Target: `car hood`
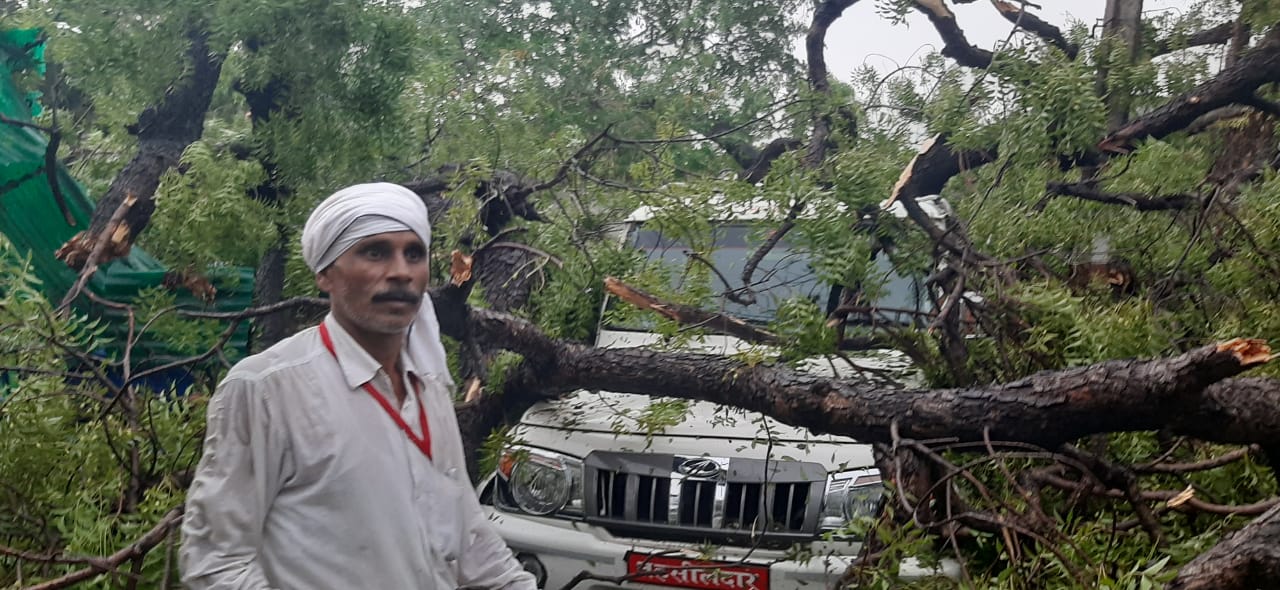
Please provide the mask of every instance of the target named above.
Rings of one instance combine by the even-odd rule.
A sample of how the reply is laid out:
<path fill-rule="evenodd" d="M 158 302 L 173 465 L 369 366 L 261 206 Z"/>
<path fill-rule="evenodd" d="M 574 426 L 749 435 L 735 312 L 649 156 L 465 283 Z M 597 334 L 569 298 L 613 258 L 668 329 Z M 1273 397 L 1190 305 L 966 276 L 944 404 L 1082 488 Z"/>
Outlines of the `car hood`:
<path fill-rule="evenodd" d="M 762 414 L 708 403 L 609 392 L 579 391 L 556 400 L 540 403 L 526 412 L 515 435 L 520 442 L 582 457 L 594 450 L 633 452 L 658 452 L 694 456 L 729 456 L 805 460 L 843 468 L 861 468 L 873 465 L 871 446 L 843 437 L 813 434 L 807 430 L 783 424 Z M 663 420 L 665 426 L 656 429 L 649 427 L 656 408 L 674 418 Z"/>

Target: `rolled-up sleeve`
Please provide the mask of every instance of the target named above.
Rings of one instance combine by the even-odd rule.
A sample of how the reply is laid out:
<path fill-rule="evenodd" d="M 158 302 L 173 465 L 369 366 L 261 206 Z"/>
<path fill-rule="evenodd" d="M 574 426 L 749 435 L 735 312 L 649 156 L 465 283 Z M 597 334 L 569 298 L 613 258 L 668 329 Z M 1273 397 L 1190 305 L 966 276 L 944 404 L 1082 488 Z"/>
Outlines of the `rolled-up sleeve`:
<path fill-rule="evenodd" d="M 273 587 L 260 565 L 259 554 L 267 511 L 279 490 L 287 448 L 282 435 L 272 427 L 267 395 L 253 382 L 230 378 L 221 384 L 210 401 L 204 450 L 187 497 L 180 556 L 183 583 L 192 590 L 265 590 Z"/>

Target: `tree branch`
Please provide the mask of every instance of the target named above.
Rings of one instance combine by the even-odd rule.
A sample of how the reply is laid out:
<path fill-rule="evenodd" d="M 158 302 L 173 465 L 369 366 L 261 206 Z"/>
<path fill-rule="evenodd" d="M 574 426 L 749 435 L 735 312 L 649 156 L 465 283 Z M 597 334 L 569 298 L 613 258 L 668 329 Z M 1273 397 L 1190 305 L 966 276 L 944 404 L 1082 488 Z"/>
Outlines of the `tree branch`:
<path fill-rule="evenodd" d="M 114 570 L 127 562 L 143 557 L 170 534 L 172 528 L 180 524 L 183 514 L 183 506 L 178 506 L 169 511 L 155 526 L 132 544 L 101 560 L 95 560 L 87 567 L 46 582 L 26 587 L 24 590 L 57 590 L 71 587 L 77 584 Z"/>
<path fill-rule="evenodd" d="M 991 0 L 995 7 L 1006 20 L 1020 28 L 1036 35 L 1046 42 L 1062 51 L 1069 59 L 1073 60 L 1077 58 L 1080 46 L 1067 40 L 1061 29 L 1026 11 L 1022 6 L 1001 0 Z"/>
<path fill-rule="evenodd" d="M 1070 196 L 1094 202 L 1132 207 L 1139 211 L 1154 211 L 1183 210 L 1199 205 L 1201 201 L 1198 196 L 1189 194 L 1178 194 L 1155 197 L 1150 197 L 1136 193 L 1105 193 L 1096 189 L 1088 183 L 1077 183 L 1049 182 L 1046 189 L 1051 195 Z"/>
<path fill-rule="evenodd" d="M 111 249 L 103 252 L 102 263 L 127 255 L 138 234 L 145 229 L 155 208 L 154 195 L 165 172 L 177 165 L 185 148 L 201 137 L 205 118 L 221 73 L 223 56 L 209 47 L 209 34 L 199 23 L 192 23 L 187 33 L 190 43 L 186 56 L 189 73 L 175 83 L 158 103 L 144 110 L 128 129 L 138 140 L 137 153 L 115 177 L 107 191 L 97 203 L 88 228 L 70 239 L 58 251 L 56 256 L 76 271 L 83 268 L 94 245 L 93 237 L 103 234 L 119 204 L 130 196 L 138 201 L 129 208 L 120 230 L 112 230 Z"/>
<path fill-rule="evenodd" d="M 941 54 L 951 58 L 961 65 L 982 69 L 989 67 L 994 57 L 994 53 L 971 44 L 958 24 L 955 16 L 946 5 L 944 0 L 916 0 L 913 4 L 916 9 L 927 16 L 945 43 Z"/>
<path fill-rule="evenodd" d="M 830 96 L 829 72 L 825 59 L 825 38 L 830 25 L 841 16 L 846 9 L 854 4 L 859 0 L 824 0 L 817 8 L 806 36 L 806 56 L 808 68 L 808 81 L 815 94 L 821 96 Z M 809 140 L 808 150 L 805 156 L 805 165 L 811 168 L 817 168 L 824 161 L 832 123 L 831 116 L 825 110 L 825 106 L 820 105 L 813 122 L 813 130 Z"/>
<path fill-rule="evenodd" d="M 1148 138 L 1159 139 L 1186 128 L 1201 116 L 1231 104 L 1250 104 L 1257 89 L 1264 84 L 1280 81 L 1280 27 L 1274 27 L 1259 45 L 1241 56 L 1236 63 L 1220 71 L 1217 75 L 1188 92 L 1170 101 L 1113 132 L 1096 145 L 1099 150 L 1106 154 L 1127 153 L 1133 150 L 1138 142 Z"/>
<path fill-rule="evenodd" d="M 606 291 L 641 309 L 651 311 L 684 325 L 703 327 L 714 333 L 729 335 L 750 342 L 770 344 L 776 344 L 780 341 L 777 335 L 755 327 L 740 319 L 722 313 L 710 312 L 691 306 L 667 302 L 612 277 L 605 277 Z"/>
<path fill-rule="evenodd" d="M 1155 41 L 1151 51 L 1153 57 L 1167 54 L 1182 49 L 1209 45 L 1224 44 L 1231 40 L 1235 21 L 1220 24 L 1210 28 L 1184 35 L 1173 35 Z"/>

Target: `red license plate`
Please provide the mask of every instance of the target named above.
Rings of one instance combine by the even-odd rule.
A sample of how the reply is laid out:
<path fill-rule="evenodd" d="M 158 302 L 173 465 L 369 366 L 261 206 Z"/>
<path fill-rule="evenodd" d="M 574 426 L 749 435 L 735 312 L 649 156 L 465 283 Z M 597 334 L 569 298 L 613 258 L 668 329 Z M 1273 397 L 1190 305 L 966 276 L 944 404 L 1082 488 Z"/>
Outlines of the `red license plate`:
<path fill-rule="evenodd" d="M 635 582 L 674 587 L 708 590 L 769 590 L 769 572 L 767 567 L 733 562 L 718 562 L 630 552 L 626 554 L 628 575 L 635 575 L 630 581 Z"/>

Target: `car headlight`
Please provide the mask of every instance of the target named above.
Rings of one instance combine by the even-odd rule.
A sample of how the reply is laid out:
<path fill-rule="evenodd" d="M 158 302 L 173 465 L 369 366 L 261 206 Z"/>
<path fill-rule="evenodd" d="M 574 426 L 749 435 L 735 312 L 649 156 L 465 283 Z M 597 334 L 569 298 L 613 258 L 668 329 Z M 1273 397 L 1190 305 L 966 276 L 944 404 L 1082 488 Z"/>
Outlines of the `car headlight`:
<path fill-rule="evenodd" d="M 500 503 L 532 515 L 561 514 L 580 517 L 583 512 L 582 476 L 583 470 L 581 460 L 554 452 L 528 447 L 509 447 L 502 452 L 497 469 L 500 486 Z"/>
<path fill-rule="evenodd" d="M 876 518 L 879 514 L 885 490 L 878 470 L 868 469 L 833 473 L 828 476 L 820 520 L 821 531 L 837 531 L 847 528 L 850 523 L 865 518 Z"/>

